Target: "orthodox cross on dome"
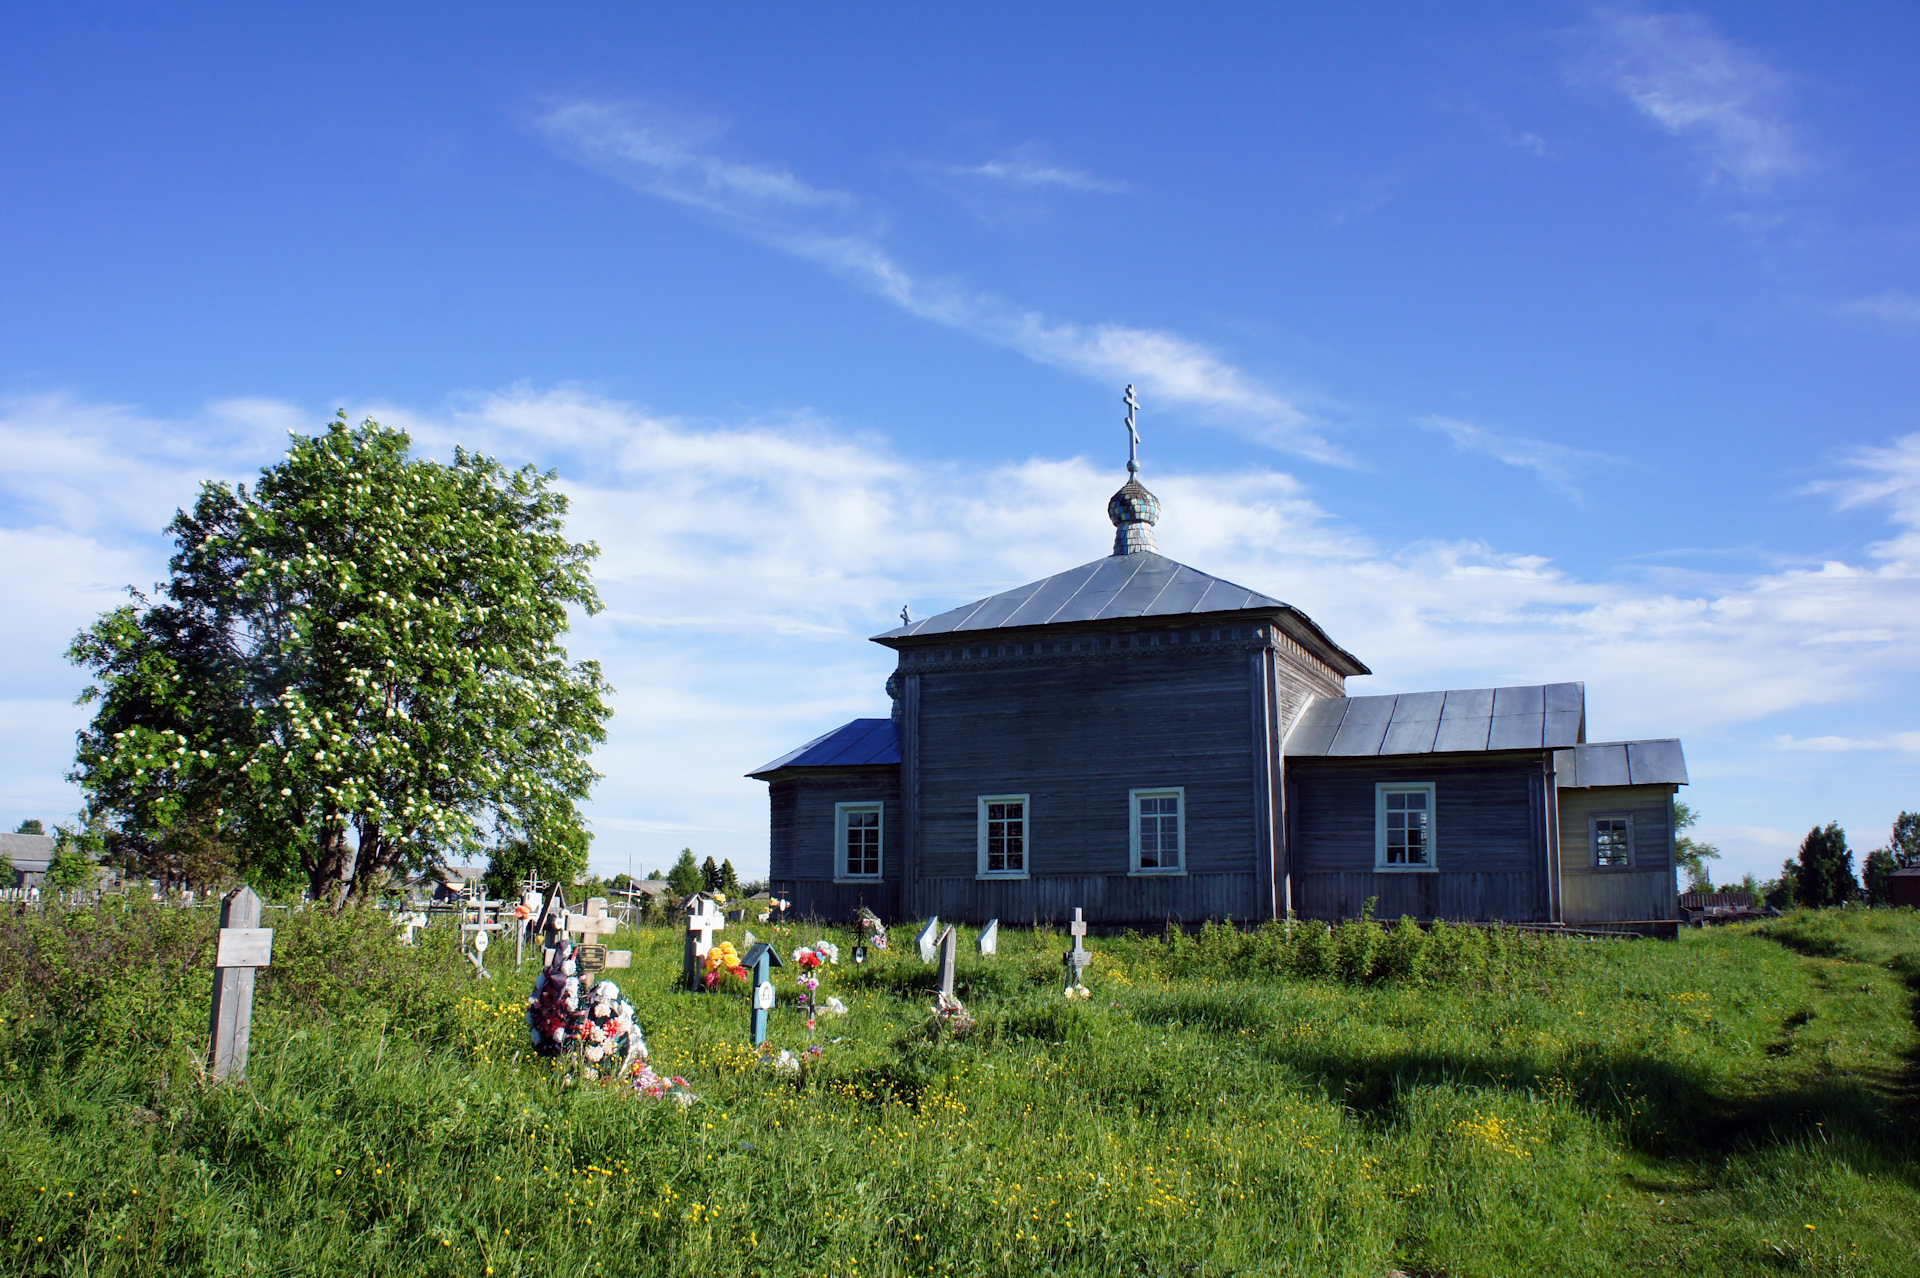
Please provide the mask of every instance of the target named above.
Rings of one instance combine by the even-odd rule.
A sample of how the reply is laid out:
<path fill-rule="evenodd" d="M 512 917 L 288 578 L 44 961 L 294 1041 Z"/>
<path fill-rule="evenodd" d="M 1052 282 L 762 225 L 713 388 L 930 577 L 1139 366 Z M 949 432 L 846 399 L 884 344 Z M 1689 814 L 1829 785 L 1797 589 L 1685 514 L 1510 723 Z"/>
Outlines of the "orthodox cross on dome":
<path fill-rule="evenodd" d="M 1136 418 L 1139 405 L 1135 397 L 1133 385 L 1128 384 L 1122 399 L 1128 410 L 1124 423 L 1129 434 L 1129 457 L 1127 468 L 1130 476 L 1137 475 L 1139 468 L 1137 457 L 1138 446 L 1140 439 Z"/>

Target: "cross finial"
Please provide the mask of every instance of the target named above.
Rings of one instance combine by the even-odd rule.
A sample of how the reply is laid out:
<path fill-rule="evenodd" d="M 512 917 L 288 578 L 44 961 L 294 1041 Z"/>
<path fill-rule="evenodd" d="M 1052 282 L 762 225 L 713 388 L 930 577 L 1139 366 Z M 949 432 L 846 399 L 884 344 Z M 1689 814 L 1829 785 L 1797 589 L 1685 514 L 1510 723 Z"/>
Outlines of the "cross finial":
<path fill-rule="evenodd" d="M 1129 459 L 1127 467 L 1130 475 L 1137 474 L 1139 470 L 1137 453 L 1140 436 L 1137 427 L 1136 417 L 1139 406 L 1135 397 L 1133 385 L 1128 384 L 1122 399 L 1128 410 L 1124 423 L 1129 433 Z"/>

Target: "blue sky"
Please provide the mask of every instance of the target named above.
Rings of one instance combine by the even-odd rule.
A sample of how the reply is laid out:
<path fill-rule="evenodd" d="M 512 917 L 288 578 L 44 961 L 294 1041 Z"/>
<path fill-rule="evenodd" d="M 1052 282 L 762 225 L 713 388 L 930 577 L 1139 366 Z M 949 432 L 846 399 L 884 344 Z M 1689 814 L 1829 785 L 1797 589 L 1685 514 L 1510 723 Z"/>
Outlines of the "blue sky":
<path fill-rule="evenodd" d="M 17 5 L 0 15 L 0 580 L 20 608 L 0 639 L 0 821 L 65 818 L 77 677 L 59 658 L 68 637 L 123 587 L 162 575 L 161 526 L 203 478 L 244 479 L 339 407 L 407 425 L 428 452 L 461 442 L 558 468 L 576 499 L 576 529 L 601 541 L 608 611 L 574 632 L 621 689 L 594 814 L 602 869 L 663 865 L 682 844 L 764 866 L 764 794 L 740 773 L 852 715 L 884 713 L 885 652 L 865 643 L 905 601 L 926 613 L 1098 556 L 1108 543 L 1103 497 L 1121 480 L 1120 386 L 1140 386 L 1145 477 L 1164 500 L 1163 550 L 1295 603 L 1376 669 L 1354 692 L 1585 678 L 1593 737 L 1684 736 L 1704 824 L 1734 869 L 1770 873 L 1809 825 L 1838 818 L 1866 849 L 1920 793 L 1920 12 L 1909 6 L 1227 6 L 711 7 L 682 11 L 334 6 L 312 19 L 248 8 Z"/>

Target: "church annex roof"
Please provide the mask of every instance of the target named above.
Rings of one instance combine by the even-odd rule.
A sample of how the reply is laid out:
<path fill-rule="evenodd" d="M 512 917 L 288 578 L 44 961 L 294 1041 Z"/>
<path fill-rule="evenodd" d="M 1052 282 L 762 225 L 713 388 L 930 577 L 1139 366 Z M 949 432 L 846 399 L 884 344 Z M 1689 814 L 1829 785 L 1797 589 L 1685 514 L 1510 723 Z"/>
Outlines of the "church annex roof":
<path fill-rule="evenodd" d="M 907 641 L 974 632 L 1117 620 L 1160 619 L 1246 611 L 1281 613 L 1303 625 L 1308 635 L 1350 666 L 1343 674 L 1369 674 L 1366 667 L 1331 641 L 1304 613 L 1281 601 L 1212 576 L 1151 551 L 1112 555 L 928 618 L 918 620 L 873 637 L 874 642 L 897 647 Z"/>
<path fill-rule="evenodd" d="M 1584 683 L 1568 682 L 1544 685 L 1315 699 L 1301 715 L 1287 737 L 1283 752 L 1290 757 L 1347 757 L 1514 750 L 1572 747 L 1584 742 Z"/>
<path fill-rule="evenodd" d="M 789 768 L 830 768 L 898 764 L 901 758 L 897 734 L 893 720 L 882 718 L 855 719 L 745 775 L 758 779 L 769 779 L 771 774 Z"/>
<path fill-rule="evenodd" d="M 1658 784 L 1690 784 L 1680 739 L 1650 739 L 1624 742 L 1586 743 L 1556 752 L 1555 767 L 1560 788 L 1582 788 Z"/>

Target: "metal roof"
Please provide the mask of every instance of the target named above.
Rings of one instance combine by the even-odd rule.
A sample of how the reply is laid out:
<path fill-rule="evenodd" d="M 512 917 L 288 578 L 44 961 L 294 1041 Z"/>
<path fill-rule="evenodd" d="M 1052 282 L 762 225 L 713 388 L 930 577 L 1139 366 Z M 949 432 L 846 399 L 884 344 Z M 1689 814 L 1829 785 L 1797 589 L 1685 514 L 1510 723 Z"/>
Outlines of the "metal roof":
<path fill-rule="evenodd" d="M 1652 739 L 1627 742 L 1587 743 L 1556 752 L 1555 765 L 1559 785 L 1563 788 L 1583 788 L 1659 784 L 1690 784 L 1681 744 L 1678 739 Z"/>
<path fill-rule="evenodd" d="M 895 646 L 899 641 L 970 632 L 1140 618 L 1169 618 L 1244 611 L 1284 612 L 1304 623 L 1311 635 L 1354 666 L 1346 673 L 1368 673 L 1364 666 L 1325 636 L 1307 616 L 1287 603 L 1209 575 L 1151 551 L 1110 556 L 874 636 L 873 641 Z"/>
<path fill-rule="evenodd" d="M 1285 743 L 1285 755 L 1292 757 L 1353 757 L 1552 748 L 1576 745 L 1584 736 L 1584 683 L 1570 682 L 1544 685 L 1315 699 L 1296 722 Z"/>
<path fill-rule="evenodd" d="M 893 721 L 887 718 L 855 719 L 745 775 L 763 780 L 768 774 L 788 768 L 827 768 L 895 764 L 900 762 L 899 742 Z"/>

